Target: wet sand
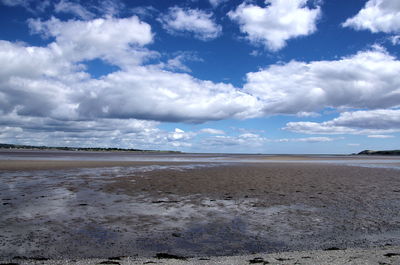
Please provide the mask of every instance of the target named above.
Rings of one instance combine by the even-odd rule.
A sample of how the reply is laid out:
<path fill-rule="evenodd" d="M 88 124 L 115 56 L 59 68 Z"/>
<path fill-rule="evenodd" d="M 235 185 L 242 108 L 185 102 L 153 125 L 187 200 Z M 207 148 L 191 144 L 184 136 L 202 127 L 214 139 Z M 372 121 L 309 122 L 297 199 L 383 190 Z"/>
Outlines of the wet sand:
<path fill-rule="evenodd" d="M 48 160 L 0 160 L 0 171 L 26 171 L 49 170 L 76 169 L 77 168 L 95 168 L 118 167 L 128 167 L 158 165 L 176 165 L 189 164 L 186 162 L 167 162 L 133 161 L 88 161 Z"/>
<path fill-rule="evenodd" d="M 279 253 L 285 251 L 309 251 L 329 249 L 371 248 L 377 246 L 382 259 L 390 264 L 397 256 L 386 257 L 382 254 L 395 252 L 400 242 L 400 170 L 388 168 L 373 168 L 325 163 L 299 163 L 295 161 L 259 163 L 240 163 L 120 161 L 46 161 L 2 160 L 0 164 L 0 256 L 2 260 L 14 262 L 16 258 L 28 263 L 28 258 L 106 258 L 118 256 L 127 256 L 149 260 L 160 252 L 185 257 L 196 257 L 188 261 L 194 264 L 199 261 L 199 257 L 214 256 L 250 255 L 254 253 Z M 240 261 L 257 255 L 237 257 Z M 244 264 L 240 263 L 218 263 L 223 264 Z M 338 260 L 344 254 L 337 254 Z M 216 264 L 212 262 L 199 264 Z"/>

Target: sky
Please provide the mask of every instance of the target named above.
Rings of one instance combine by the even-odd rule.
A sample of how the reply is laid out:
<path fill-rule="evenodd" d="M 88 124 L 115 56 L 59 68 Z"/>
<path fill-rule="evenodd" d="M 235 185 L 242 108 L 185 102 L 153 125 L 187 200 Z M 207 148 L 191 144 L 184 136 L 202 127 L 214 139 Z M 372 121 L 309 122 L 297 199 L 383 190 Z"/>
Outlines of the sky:
<path fill-rule="evenodd" d="M 81 147 L 111 147 L 210 153 L 323 154 L 346 154 L 359 152 L 366 149 L 377 150 L 399 149 L 400 125 L 400 0 L 248 0 L 187 0 L 183 1 L 157 0 L 40 0 L 0 0 L 0 143 Z"/>

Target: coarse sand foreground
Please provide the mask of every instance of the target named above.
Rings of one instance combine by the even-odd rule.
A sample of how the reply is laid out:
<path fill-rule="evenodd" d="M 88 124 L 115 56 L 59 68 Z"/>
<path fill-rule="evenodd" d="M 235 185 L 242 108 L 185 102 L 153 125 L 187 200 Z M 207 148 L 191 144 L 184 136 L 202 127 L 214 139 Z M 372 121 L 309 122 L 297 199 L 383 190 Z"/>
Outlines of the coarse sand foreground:
<path fill-rule="evenodd" d="M 296 264 L 303 265 L 359 265 L 393 265 L 400 264 L 400 247 L 388 247 L 362 249 L 330 250 L 287 252 L 268 254 L 245 255 L 235 256 L 204 257 L 188 258 L 180 256 L 169 255 L 160 253 L 152 258 L 130 257 L 111 257 L 107 259 L 56 259 L 48 260 L 39 258 L 29 259 L 19 258 L 8 260 L 2 260 L 3 264 L 28 264 L 58 265 L 70 264 L 79 265 L 112 264 L 118 265 L 139 264 L 147 264 L 184 265 L 188 264 L 199 265 L 217 264 L 226 265 L 263 264 L 288 265 Z"/>

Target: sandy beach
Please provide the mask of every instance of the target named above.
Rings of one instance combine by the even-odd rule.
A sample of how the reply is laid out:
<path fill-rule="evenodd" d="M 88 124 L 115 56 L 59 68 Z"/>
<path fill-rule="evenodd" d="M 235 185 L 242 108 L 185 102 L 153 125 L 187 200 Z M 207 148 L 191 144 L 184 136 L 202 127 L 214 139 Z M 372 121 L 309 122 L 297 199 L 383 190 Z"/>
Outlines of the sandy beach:
<path fill-rule="evenodd" d="M 289 157 L 285 163 L 285 156 L 273 157 L 256 157 L 262 162 L 244 162 L 236 157 L 227 162 L 173 159 L 169 161 L 101 161 L 30 159 L 0 160 L 0 207 L 2 214 L 0 218 L 0 257 L 3 262 L 23 264 L 33 264 L 39 260 L 45 264 L 67 264 L 77 260 L 79 264 L 97 264 L 108 260 L 122 264 L 142 264 L 148 262 L 170 264 L 397 264 L 400 256 L 400 170 L 396 168 L 400 158 L 367 158 L 367 162 L 343 164 L 343 160 L 356 160 L 360 158 L 339 157 L 340 163 L 320 162 L 324 158 L 302 157 Z M 161 253 L 186 258 L 186 260 L 157 258 Z M 118 260 L 108 259 L 117 256 Z"/>

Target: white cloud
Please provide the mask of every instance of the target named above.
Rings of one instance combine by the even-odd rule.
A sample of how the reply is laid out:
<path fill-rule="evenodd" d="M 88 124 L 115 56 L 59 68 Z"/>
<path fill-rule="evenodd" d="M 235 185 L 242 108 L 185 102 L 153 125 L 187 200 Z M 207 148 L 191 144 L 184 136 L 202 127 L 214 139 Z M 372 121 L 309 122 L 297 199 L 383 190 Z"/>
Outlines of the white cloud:
<path fill-rule="evenodd" d="M 152 17 L 154 14 L 158 13 L 158 10 L 152 6 L 139 6 L 131 9 L 132 12 L 142 18 Z"/>
<path fill-rule="evenodd" d="M 48 117 L 30 117 L 17 115 L 15 112 L 9 114 L 0 116 L 0 124 L 8 124 L 7 126 L 0 125 L 0 142 L 7 143 L 38 145 L 65 146 L 91 147 L 95 146 L 104 147 L 116 147 L 145 149 L 184 150 L 192 145 L 192 140 L 197 134 L 193 132 L 186 132 L 178 128 L 172 131 L 167 131 L 157 128 L 159 122 L 130 119 L 100 119 L 69 121 L 53 119 Z"/>
<path fill-rule="evenodd" d="M 216 24 L 212 17 L 214 15 L 198 9 L 185 9 L 178 7 L 173 7 L 169 9 L 167 14 L 160 16 L 159 20 L 163 27 L 165 29 L 171 34 L 177 34 L 186 33 L 193 34 L 194 37 L 199 39 L 205 41 L 217 38 L 221 34 L 222 30 L 221 26 Z"/>
<path fill-rule="evenodd" d="M 191 72 L 191 69 L 184 63 L 191 61 L 197 62 L 201 62 L 204 60 L 199 57 L 198 57 L 196 53 L 192 52 L 178 52 L 176 56 L 170 59 L 164 64 L 160 64 L 160 68 L 161 67 L 165 69 L 174 71 Z"/>
<path fill-rule="evenodd" d="M 167 133 L 156 128 L 158 122 L 129 119 L 122 120 L 118 119 L 108 119 L 82 120 L 73 121 L 52 119 L 48 117 L 41 117 L 25 116 L 17 115 L 15 112 L 0 116 L 0 124 L 8 124 L 8 126 L 0 125 L 0 142 L 40 145 L 66 146 L 101 146 L 108 147 L 117 146 L 129 148 L 137 148 L 152 149 L 158 146 L 159 143 L 167 143 Z"/>
<path fill-rule="evenodd" d="M 334 119 L 332 123 L 337 126 L 344 126 L 352 128 L 371 129 L 400 129 L 400 109 L 396 110 L 384 109 L 379 110 L 357 111 L 351 112 L 347 112 L 341 113 L 339 117 Z"/>
<path fill-rule="evenodd" d="M 344 139 L 340 137 L 333 138 L 329 137 L 314 137 L 294 138 L 272 139 L 267 138 L 259 134 L 253 133 L 243 133 L 238 135 L 219 135 L 203 138 L 201 139 L 200 143 L 197 147 L 201 149 L 213 149 L 214 151 L 217 146 L 221 150 L 225 151 L 236 150 L 241 150 L 244 152 L 248 152 L 254 148 L 261 151 L 266 144 L 271 143 L 318 143 L 329 142 Z"/>
<path fill-rule="evenodd" d="M 37 15 L 46 11 L 50 9 L 50 8 L 54 8 L 54 12 L 59 13 L 71 14 L 72 15 L 84 19 L 90 19 L 94 18 L 98 16 L 103 17 L 114 17 L 118 15 L 121 11 L 125 9 L 124 3 L 120 0 L 93 0 L 89 1 L 71 0 L 0 0 L 0 3 L 11 7 L 15 7 L 19 6 L 24 8 L 28 11 Z"/>
<path fill-rule="evenodd" d="M 213 8 L 215 8 L 222 4 L 223 3 L 228 1 L 230 0 L 209 0 L 210 3 Z"/>
<path fill-rule="evenodd" d="M 15 6 L 22 5 L 20 6 L 25 5 L 30 1 L 27 0 L 1 0 L 1 3 L 7 6 Z"/>
<path fill-rule="evenodd" d="M 211 128 L 203 128 L 205 129 L 202 129 L 198 132 L 202 133 L 211 134 L 218 134 L 222 135 L 226 133 L 222 130 L 215 129 Z"/>
<path fill-rule="evenodd" d="M 360 52 L 355 55 L 332 61 L 326 61 L 302 62 L 294 61 L 284 64 L 275 64 L 257 72 L 247 74 L 247 81 L 244 87 L 244 92 L 258 97 L 264 103 L 264 114 L 295 114 L 319 111 L 325 108 L 367 108 L 371 109 L 400 107 L 400 61 L 390 55 L 380 47 L 375 47 L 374 49 Z"/>
<path fill-rule="evenodd" d="M 320 7 L 310 8 L 307 5 L 308 0 L 265 0 L 266 7 L 260 7 L 256 5 L 245 2 L 238 6 L 235 11 L 229 11 L 228 16 L 239 24 L 241 32 L 245 33 L 250 41 L 257 44 L 260 43 L 270 50 L 275 51 L 279 50 L 286 46 L 286 42 L 290 39 L 302 36 L 310 35 L 316 31 L 316 23 L 321 14 Z"/>
<path fill-rule="evenodd" d="M 119 0 L 99 0 L 98 4 L 94 5 L 93 6 L 94 9 L 98 11 L 96 12 L 104 15 L 102 16 L 109 17 L 115 17 L 125 9 L 126 9 L 126 7 L 123 1 Z"/>
<path fill-rule="evenodd" d="M 261 147 L 269 140 L 264 137 L 260 135 L 256 134 L 247 133 L 245 134 L 241 134 L 236 136 L 218 135 L 211 137 L 206 138 L 201 141 L 200 148 L 210 148 L 215 149 L 216 146 L 221 147 L 240 146 L 249 148 L 250 147 Z"/>
<path fill-rule="evenodd" d="M 369 0 L 361 10 L 353 17 L 346 20 L 342 25 L 344 27 L 349 27 L 353 28 L 357 30 L 369 30 L 374 33 L 380 32 L 391 33 L 396 33 L 400 32 L 400 2 L 397 0 Z"/>
<path fill-rule="evenodd" d="M 29 20 L 29 24 L 33 32 L 41 34 L 46 37 L 55 37 L 56 40 L 51 48 L 58 49 L 62 55 L 72 61 L 76 61 L 89 60 L 97 58 L 102 58 L 110 62 L 120 66 L 140 63 L 143 57 L 149 56 L 149 52 L 138 48 L 153 42 L 153 36 L 150 25 L 139 20 L 135 15 L 131 17 L 118 19 L 110 17 L 108 18 L 100 18 L 87 21 L 75 20 L 61 21 L 55 17 L 47 21 L 33 20 Z"/>
<path fill-rule="evenodd" d="M 50 5 L 50 1 L 48 0 L 37 1 L 35 0 L 0 0 L 0 3 L 7 6 L 13 7 L 20 6 L 24 8 L 30 12 L 35 13 L 44 12 Z"/>
<path fill-rule="evenodd" d="M 64 22 L 54 18 L 44 22 L 36 20 L 30 22 L 31 28 L 56 39 L 46 47 L 31 47 L 4 41 L 0 41 L 0 59 L 4 64 L 0 71 L 0 113 L 9 113 L 14 112 L 19 115 L 68 120 L 91 119 L 139 119 L 167 121 L 203 122 L 209 120 L 218 120 L 228 118 L 241 118 L 254 117 L 260 114 L 261 104 L 256 98 L 243 92 L 229 84 L 200 80 L 188 75 L 163 70 L 157 65 L 140 66 L 137 51 L 152 40 L 150 25 L 139 21 L 137 17 L 120 19 L 110 18 L 85 21 L 72 20 Z M 93 78 L 85 72 L 84 61 L 99 58 L 115 64 L 121 69 L 97 79 Z"/>
<path fill-rule="evenodd" d="M 381 109 L 379 110 L 358 111 L 350 112 L 345 112 L 340 114 L 339 117 L 332 120 L 319 123 L 313 122 L 289 122 L 284 129 L 294 132 L 312 134 L 369 134 L 390 133 L 400 131 L 400 110 Z"/>
<path fill-rule="evenodd" d="M 192 148 L 190 149 L 199 151 L 197 144 L 197 140 L 199 139 L 196 139 L 197 134 L 196 132 L 192 132 L 188 131 L 190 132 L 175 133 L 177 132 L 171 133 L 171 131 L 168 135 L 167 140 L 164 145 L 169 146 L 173 149 L 174 148 L 178 150 L 187 150 L 187 148 Z"/>
<path fill-rule="evenodd" d="M 101 145 L 134 147 L 150 149 L 160 146 L 175 148 L 188 148 L 200 133 L 216 134 L 208 138 L 210 146 L 217 145 L 262 147 L 269 140 L 254 132 L 243 132 L 237 136 L 230 136 L 221 131 L 209 128 L 196 132 L 188 132 L 178 129 L 171 132 L 158 129 L 155 121 L 200 122 L 233 118 L 241 119 L 283 113 L 307 116 L 326 107 L 341 108 L 394 108 L 399 105 L 400 93 L 399 61 L 379 47 L 334 61 L 301 62 L 273 65 L 256 73 L 249 73 L 243 89 L 224 83 L 217 83 L 198 79 L 188 74 L 172 72 L 185 64 L 169 63 L 170 68 L 162 67 L 162 63 L 145 65 L 143 58 L 153 53 L 144 47 L 153 41 L 151 26 L 134 17 L 120 19 L 109 17 L 87 21 L 75 20 L 63 21 L 54 18 L 47 21 L 30 20 L 31 30 L 48 37 L 49 45 L 42 47 L 31 46 L 0 40 L 0 109 L 1 139 L 39 143 L 78 145 Z M 339 130 L 354 133 L 382 134 L 392 130 L 398 115 L 398 110 L 381 110 L 370 117 L 366 114 L 344 114 L 330 123 L 311 123 L 310 127 L 320 126 L 320 131 Z M 101 59 L 107 63 L 119 66 L 118 70 L 97 78 L 92 77 L 86 72 L 85 60 Z M 288 141 L 323 141 L 329 138 L 313 137 Z M 291 128 L 302 130 L 300 124 L 293 123 Z M 377 120 L 374 126 L 362 119 Z M 187 55 L 180 57 L 176 59 L 181 62 L 187 60 Z M 356 129 L 349 125 L 351 121 L 360 125 Z"/>
<path fill-rule="evenodd" d="M 394 138 L 394 136 L 392 135 L 369 135 L 366 137 L 371 138 L 377 138 L 381 139 Z"/>
<path fill-rule="evenodd" d="M 91 78 L 76 60 L 110 55 L 104 47 L 112 44 L 92 41 L 93 47 L 96 51 L 92 54 L 85 52 L 75 58 L 69 55 L 70 46 L 66 45 L 68 33 L 64 34 L 46 47 L 29 47 L 4 41 L 0 42 L 0 60 L 5 64 L 0 70 L 0 113 L 9 113 L 13 111 L 20 115 L 43 116 L 67 120 L 104 118 L 117 119 L 141 119 L 163 121 L 190 122 L 200 122 L 233 118 L 241 119 L 282 113 L 306 116 L 326 107 L 341 108 L 392 108 L 398 106 L 400 101 L 400 78 L 397 74 L 400 70 L 400 62 L 382 50 L 365 51 L 336 61 L 323 61 L 306 63 L 296 62 L 273 66 L 255 73 L 249 73 L 243 89 L 236 88 L 229 84 L 199 80 L 187 74 L 166 71 L 151 65 L 144 66 L 132 65 L 104 76 L 98 79 Z M 317 131 L 324 133 L 357 133 L 356 129 L 336 121 L 336 125 L 303 122 L 291 124 L 291 129 L 297 131 Z M 116 54 L 114 60 L 119 60 L 118 56 L 133 60 L 135 55 L 129 53 L 124 49 L 136 49 L 127 44 L 130 40 L 120 42 L 111 53 Z M 71 36 L 73 46 L 84 41 Z M 117 54 L 119 46 L 123 52 Z M 141 23 L 133 23 L 139 27 Z M 384 119 L 377 118 L 381 123 Z"/>
<path fill-rule="evenodd" d="M 321 137 L 308 137 L 304 138 L 287 138 L 275 140 L 273 141 L 278 142 L 302 142 L 313 143 L 326 142 L 330 142 L 338 139 L 339 138 Z"/>
<path fill-rule="evenodd" d="M 174 146 L 179 146 L 182 144 L 178 141 L 186 140 L 189 140 L 195 136 L 196 134 L 192 132 L 186 132 L 181 129 L 177 128 L 174 128 L 176 129 L 172 132 L 168 133 L 167 139 L 172 142 L 175 142 Z M 179 142 L 179 145 L 175 144 L 178 142 Z M 187 147 L 187 144 L 186 145 Z"/>
<path fill-rule="evenodd" d="M 7 6 L 28 6 L 32 0 L 1 0 L 1 3 Z"/>
<path fill-rule="evenodd" d="M 54 11 L 57 13 L 70 13 L 79 17 L 83 19 L 89 19 L 94 17 L 95 15 L 84 7 L 81 4 L 65 0 L 60 0 L 59 2 L 54 5 Z"/>
<path fill-rule="evenodd" d="M 393 108 L 399 105 L 400 99 L 400 62 L 379 47 L 334 61 L 299 62 L 293 61 L 286 64 L 273 65 L 266 69 L 247 74 L 247 81 L 243 89 L 237 88 L 229 84 L 200 80 L 186 74 L 163 70 L 159 65 L 139 65 L 142 61 L 139 52 L 148 55 L 152 52 L 142 50 L 146 44 L 151 43 L 153 36 L 149 25 L 140 21 L 137 17 L 119 19 L 109 18 L 86 21 L 72 20 L 64 22 L 54 18 L 48 21 L 31 20 L 30 25 L 37 32 L 56 39 L 46 47 L 32 47 L 0 41 L 0 59 L 3 63 L 0 73 L 0 112 L 5 113 L 16 112 L 21 115 L 44 116 L 65 120 L 106 118 L 115 119 L 141 119 L 162 121 L 195 122 L 233 118 L 241 119 L 282 113 L 287 114 L 309 115 L 326 107 L 339 108 Z M 119 65 L 120 69 L 98 79 L 92 78 L 85 70 L 81 62 L 98 58 Z"/>
<path fill-rule="evenodd" d="M 307 112 L 304 111 L 296 113 L 296 116 L 301 117 L 317 117 L 322 116 L 318 113 L 314 112 Z"/>
<path fill-rule="evenodd" d="M 59 119 L 79 119 L 78 107 L 80 106 L 79 95 L 86 92 L 91 94 L 91 90 L 83 92 L 81 87 L 90 80 L 90 75 L 84 72 L 82 61 L 98 58 L 115 62 L 122 67 L 126 59 L 130 64 L 141 61 L 136 51 L 143 48 L 137 47 L 152 42 L 152 36 L 150 26 L 139 21 L 136 17 L 122 19 L 97 19 L 89 21 L 82 21 L 72 20 L 64 22 L 54 18 L 48 21 L 31 20 L 30 25 L 35 30 L 50 37 L 55 37 L 55 41 L 44 47 L 27 46 L 0 40 L 0 60 L 8 66 L 0 67 L 0 113 L 9 113 L 15 111 L 18 115 L 41 116 L 46 116 Z M 133 33 L 125 37 L 126 32 Z"/>
<path fill-rule="evenodd" d="M 177 56 L 177 57 L 170 59 L 169 59 L 165 65 L 165 68 L 174 71 L 191 72 L 191 69 L 183 63 L 183 57 L 181 56 Z"/>
<path fill-rule="evenodd" d="M 313 134 L 355 134 L 359 133 L 359 131 L 355 129 L 341 126 L 337 126 L 333 125 L 329 122 L 324 122 L 320 123 L 314 122 L 288 122 L 284 128 L 286 130 L 287 130 L 298 133 Z"/>
<path fill-rule="evenodd" d="M 351 146 L 355 146 L 353 147 L 357 146 L 360 146 L 360 144 L 356 143 L 350 143 L 346 145 Z"/>
<path fill-rule="evenodd" d="M 392 45 L 396 45 L 400 44 L 400 35 L 394 35 L 396 36 L 392 36 L 391 35 L 390 40 L 392 44 Z"/>
<path fill-rule="evenodd" d="M 250 55 L 255 57 L 259 56 L 263 55 L 261 54 L 263 53 L 258 50 L 254 50 L 250 52 Z"/>
<path fill-rule="evenodd" d="M 65 118 L 65 116 L 73 116 L 75 105 L 67 99 L 71 94 L 72 90 L 68 84 L 82 80 L 87 79 L 87 74 L 80 72 L 78 67 L 56 55 L 52 49 L 47 48 L 23 46 L 22 44 L 15 44 L 5 41 L 0 41 L 0 60 L 5 64 L 0 69 L 0 113 L 8 113 L 15 111 L 21 115 L 42 116 L 57 116 L 60 118 Z"/>
<path fill-rule="evenodd" d="M 242 92 L 230 85 L 222 83 L 216 83 L 196 79 L 186 74 L 174 73 L 167 71 L 162 71 L 157 68 L 145 67 L 136 67 L 125 71 L 114 72 L 101 80 L 93 80 L 81 86 L 83 94 L 79 95 L 80 101 L 79 112 L 83 115 L 87 115 L 95 117 L 124 118 L 134 118 L 164 121 L 203 122 L 209 120 L 218 120 L 230 117 L 241 118 L 253 117 L 259 115 L 261 104 L 252 96 Z"/>

